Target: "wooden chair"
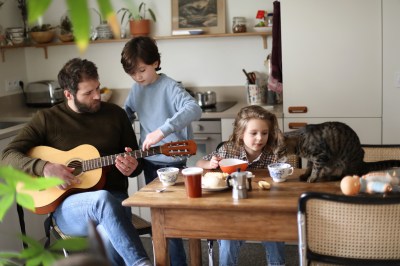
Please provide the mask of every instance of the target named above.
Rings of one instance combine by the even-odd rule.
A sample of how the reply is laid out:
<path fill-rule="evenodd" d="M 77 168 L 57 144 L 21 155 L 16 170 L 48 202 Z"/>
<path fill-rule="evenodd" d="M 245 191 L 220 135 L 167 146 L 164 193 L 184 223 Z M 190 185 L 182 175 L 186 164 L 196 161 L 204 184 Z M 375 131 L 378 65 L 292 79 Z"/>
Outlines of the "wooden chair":
<path fill-rule="evenodd" d="M 300 265 L 400 265 L 400 247 L 399 243 L 400 235 L 400 195 L 394 195 L 385 197 L 379 196 L 349 196 L 312 192 L 301 194 L 298 206 L 298 224 Z"/>
<path fill-rule="evenodd" d="M 365 162 L 369 162 L 385 160 L 400 160 L 400 145 L 362 145 L 362 149 L 363 148 L 365 152 L 364 159 Z"/>

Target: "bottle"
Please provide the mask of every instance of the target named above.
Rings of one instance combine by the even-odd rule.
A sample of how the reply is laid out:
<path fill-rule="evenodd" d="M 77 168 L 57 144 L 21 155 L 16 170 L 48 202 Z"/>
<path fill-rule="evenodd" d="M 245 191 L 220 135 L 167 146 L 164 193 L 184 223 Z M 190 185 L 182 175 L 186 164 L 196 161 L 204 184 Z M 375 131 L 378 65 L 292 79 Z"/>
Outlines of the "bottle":
<path fill-rule="evenodd" d="M 247 25 L 246 27 L 247 22 L 245 17 L 233 17 L 233 25 L 232 27 L 233 33 L 242 33 L 247 31 Z"/>
<path fill-rule="evenodd" d="M 269 13 L 267 16 L 267 25 L 268 27 L 272 27 L 273 23 L 273 13 Z"/>

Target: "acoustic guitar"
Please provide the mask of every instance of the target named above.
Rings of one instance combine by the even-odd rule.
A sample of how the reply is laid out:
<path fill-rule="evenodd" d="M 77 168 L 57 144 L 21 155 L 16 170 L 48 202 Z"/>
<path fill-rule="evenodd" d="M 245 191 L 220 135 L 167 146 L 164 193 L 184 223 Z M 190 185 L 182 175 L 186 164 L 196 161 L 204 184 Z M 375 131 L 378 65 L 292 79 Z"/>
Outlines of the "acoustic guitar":
<path fill-rule="evenodd" d="M 29 157 L 38 158 L 55 163 L 63 164 L 71 168 L 75 168 L 74 175 L 80 178 L 81 183 L 72 185 L 63 190 L 56 187 L 43 190 L 26 190 L 22 187 L 18 185 L 18 192 L 28 194 L 33 197 L 35 206 L 35 213 L 40 214 L 46 214 L 54 211 L 59 204 L 70 194 L 92 190 L 97 190 L 102 188 L 105 183 L 105 179 L 102 168 L 108 166 L 115 164 L 116 156 L 128 154 L 135 158 L 141 158 L 159 154 L 163 154 L 167 156 L 182 157 L 196 154 L 197 146 L 193 140 L 180 141 L 168 143 L 160 146 L 151 147 L 150 149 L 145 151 L 139 150 L 101 157 L 98 151 L 94 146 L 86 144 L 78 146 L 68 151 L 64 151 L 46 146 L 36 146 L 27 153 Z"/>

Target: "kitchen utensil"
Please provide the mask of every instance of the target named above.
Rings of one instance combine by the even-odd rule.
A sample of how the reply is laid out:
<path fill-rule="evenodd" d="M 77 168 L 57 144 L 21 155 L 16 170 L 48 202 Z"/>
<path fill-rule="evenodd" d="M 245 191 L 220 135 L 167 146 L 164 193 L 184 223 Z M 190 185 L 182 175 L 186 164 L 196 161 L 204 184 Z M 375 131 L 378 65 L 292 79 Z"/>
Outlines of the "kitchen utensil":
<path fill-rule="evenodd" d="M 216 102 L 216 93 L 212 91 L 208 91 L 206 92 L 196 92 L 195 97 L 200 107 L 206 107 L 215 106 Z"/>
<path fill-rule="evenodd" d="M 247 79 L 249 84 L 255 84 L 256 82 L 256 74 L 253 72 L 247 72 L 245 71 L 247 70 L 243 69 L 242 70 L 244 73 Z"/>
<path fill-rule="evenodd" d="M 247 198 L 247 172 L 240 172 L 240 168 L 238 171 L 231 174 L 227 179 L 227 185 L 233 188 L 232 191 L 232 198 L 235 199 L 242 199 Z M 230 181 L 231 179 L 232 183 L 231 185 Z"/>

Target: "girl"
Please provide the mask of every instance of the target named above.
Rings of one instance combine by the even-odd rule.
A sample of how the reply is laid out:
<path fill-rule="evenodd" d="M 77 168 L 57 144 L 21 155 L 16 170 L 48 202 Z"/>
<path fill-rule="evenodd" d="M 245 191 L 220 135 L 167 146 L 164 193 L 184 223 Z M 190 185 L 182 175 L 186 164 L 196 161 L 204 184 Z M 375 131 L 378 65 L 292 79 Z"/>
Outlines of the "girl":
<path fill-rule="evenodd" d="M 214 169 L 218 168 L 220 160 L 224 158 L 235 158 L 244 160 L 249 162 L 248 169 L 265 169 L 268 165 L 277 161 L 277 159 L 272 152 L 279 144 L 278 136 L 280 133 L 276 116 L 260 106 L 253 105 L 242 108 L 239 112 L 235 120 L 233 133 L 227 142 L 223 143 L 215 152 L 205 156 L 195 164 L 205 169 Z M 227 265 L 237 265 L 239 250 L 241 246 L 245 241 L 239 240 L 218 240 L 219 246 L 219 264 L 224 266 Z M 262 242 L 262 245 L 266 248 L 268 265 L 285 265 L 285 247 L 284 242 Z"/>

